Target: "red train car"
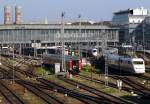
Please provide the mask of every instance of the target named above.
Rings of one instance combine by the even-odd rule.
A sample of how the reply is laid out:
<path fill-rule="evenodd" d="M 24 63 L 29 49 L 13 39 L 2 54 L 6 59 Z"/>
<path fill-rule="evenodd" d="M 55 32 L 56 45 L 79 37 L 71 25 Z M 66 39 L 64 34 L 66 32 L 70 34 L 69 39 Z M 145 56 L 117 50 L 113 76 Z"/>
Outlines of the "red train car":
<path fill-rule="evenodd" d="M 65 62 L 65 67 L 67 71 L 73 74 L 78 74 L 80 71 L 82 66 L 81 65 L 81 59 L 79 57 L 75 56 L 71 56 L 65 55 L 62 59 L 62 56 L 61 54 L 47 54 L 43 55 L 43 65 L 44 65 L 48 67 L 54 67 L 55 63 L 59 63 L 62 64 L 62 60 L 63 59 L 65 60 L 64 64 Z M 62 65 L 61 66 L 61 72 L 62 70 Z"/>

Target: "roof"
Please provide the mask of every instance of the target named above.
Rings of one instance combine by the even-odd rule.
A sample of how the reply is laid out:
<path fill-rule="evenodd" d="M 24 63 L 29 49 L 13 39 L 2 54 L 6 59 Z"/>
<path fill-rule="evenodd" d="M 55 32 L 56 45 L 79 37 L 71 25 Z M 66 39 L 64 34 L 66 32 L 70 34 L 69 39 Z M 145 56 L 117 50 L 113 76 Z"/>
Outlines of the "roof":
<path fill-rule="evenodd" d="M 47 58 L 57 60 L 62 60 L 63 56 L 62 58 L 62 54 L 46 54 L 42 56 L 44 57 L 42 58 Z M 75 56 L 73 56 L 65 55 L 65 60 L 68 61 L 71 59 L 74 60 L 79 60 L 79 57 Z"/>
<path fill-rule="evenodd" d="M 6 29 L 61 29 L 62 25 L 61 27 L 61 24 L 6 24 L 8 25 L 1 24 L 0 27 L 1 30 Z M 106 26 L 102 25 L 99 25 L 101 24 L 97 25 L 96 24 L 94 25 L 83 25 L 82 24 L 81 29 L 119 29 L 117 28 L 112 28 L 105 25 Z M 65 24 L 64 28 L 67 29 L 79 29 L 79 26 L 77 25 L 71 25 Z"/>
<path fill-rule="evenodd" d="M 128 13 L 133 13 L 133 9 L 131 10 L 132 9 L 128 9 L 126 10 L 122 10 L 118 12 L 113 13 L 116 15 L 118 15 Z"/>

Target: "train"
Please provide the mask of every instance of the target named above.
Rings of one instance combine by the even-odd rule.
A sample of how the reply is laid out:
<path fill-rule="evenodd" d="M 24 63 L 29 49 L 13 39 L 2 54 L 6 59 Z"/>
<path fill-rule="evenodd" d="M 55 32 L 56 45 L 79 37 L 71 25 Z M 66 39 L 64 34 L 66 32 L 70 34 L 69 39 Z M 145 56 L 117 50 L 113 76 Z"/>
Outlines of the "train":
<path fill-rule="evenodd" d="M 97 57 L 98 55 L 98 49 L 96 48 L 90 48 L 88 49 L 84 48 L 86 49 L 81 49 L 82 55 L 84 57 Z"/>
<path fill-rule="evenodd" d="M 102 53 L 102 49 L 100 48 L 87 48 L 89 49 L 84 48 L 83 50 L 82 48 L 82 53 L 83 55 L 82 56 L 86 57 L 84 56 L 91 57 L 97 57 L 101 54 L 99 53 Z M 103 53 L 107 54 L 111 54 L 118 53 L 118 49 L 117 48 L 113 48 L 109 47 L 110 48 L 105 49 Z"/>
<path fill-rule="evenodd" d="M 74 75 L 78 74 L 80 71 L 82 66 L 81 59 L 78 57 L 74 56 L 64 55 L 64 57 L 62 58 L 62 54 L 47 54 L 43 55 L 43 65 L 46 67 L 52 67 L 54 70 L 55 64 L 56 63 L 60 63 L 60 72 L 64 71 L 62 68 L 62 60 L 64 58 L 65 62 L 64 61 L 66 69 L 69 73 L 70 73 Z"/>
<path fill-rule="evenodd" d="M 108 64 L 108 67 L 114 69 L 115 69 L 122 71 L 127 72 L 134 74 L 144 74 L 145 72 L 145 63 L 143 59 L 142 58 L 138 58 L 134 57 L 136 58 L 121 56 L 113 54 L 108 54 L 106 58 L 108 61 L 107 60 Z"/>

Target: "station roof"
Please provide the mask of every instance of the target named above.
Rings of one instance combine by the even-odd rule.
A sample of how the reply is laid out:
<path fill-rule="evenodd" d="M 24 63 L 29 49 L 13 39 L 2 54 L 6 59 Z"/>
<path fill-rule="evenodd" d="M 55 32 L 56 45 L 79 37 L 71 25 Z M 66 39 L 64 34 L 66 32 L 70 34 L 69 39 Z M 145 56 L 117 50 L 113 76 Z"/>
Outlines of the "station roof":
<path fill-rule="evenodd" d="M 0 30 L 15 29 L 61 29 L 62 28 L 61 24 L 6 24 L 8 25 L 4 24 L 1 24 L 0 26 Z M 82 29 L 117 29 L 119 28 L 115 28 L 113 27 L 114 28 L 104 25 L 96 24 L 90 25 L 86 24 L 88 25 L 81 25 L 81 30 Z M 66 29 L 80 29 L 80 27 L 77 25 L 69 24 L 65 24 L 64 27 Z"/>

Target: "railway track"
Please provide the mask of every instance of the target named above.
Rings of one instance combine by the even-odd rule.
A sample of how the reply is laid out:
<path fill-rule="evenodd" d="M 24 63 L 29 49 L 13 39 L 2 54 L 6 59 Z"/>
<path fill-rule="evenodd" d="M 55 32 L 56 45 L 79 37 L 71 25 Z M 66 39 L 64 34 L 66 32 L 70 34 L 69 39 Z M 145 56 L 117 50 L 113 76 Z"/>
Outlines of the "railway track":
<path fill-rule="evenodd" d="M 22 70 L 16 66 L 13 66 L 6 62 L 2 64 L 11 69 L 13 68 L 13 70 L 15 70 L 17 72 L 21 73 L 23 75 L 30 77 L 38 77 L 38 76 L 31 72 Z"/>
<path fill-rule="evenodd" d="M 63 86 L 57 84 L 51 81 L 45 79 L 39 78 L 37 78 L 37 80 L 45 85 L 46 85 L 50 88 L 58 90 L 56 91 L 60 93 L 66 94 L 71 97 L 78 99 L 80 101 L 81 101 L 86 104 L 99 104 L 100 103 L 109 104 L 111 103 L 105 102 L 104 103 L 103 99 L 96 97 L 88 95 L 83 94 L 78 92 L 76 92 L 72 90 L 68 89 Z"/>
<path fill-rule="evenodd" d="M 77 84 L 80 88 L 90 92 L 98 96 L 103 98 L 105 102 L 110 102 L 114 104 L 128 104 L 126 103 L 131 104 L 135 104 L 133 103 L 128 101 L 120 98 L 118 97 L 116 97 L 101 91 L 96 89 L 97 88 L 93 88 L 79 82 L 72 80 L 70 80 L 66 78 L 60 77 L 59 79 L 63 80 L 63 81 L 75 86 L 77 86 Z"/>
<path fill-rule="evenodd" d="M 56 88 L 57 88 L 58 92 L 65 94 L 67 93 L 69 96 L 77 99 L 82 102 L 86 104 L 97 104 L 101 102 L 102 103 L 104 103 L 103 99 L 102 99 L 95 97 L 87 95 L 86 95 L 79 93 L 76 92 L 65 88 L 66 87 L 60 86 L 55 83 L 52 84 L 52 83 L 48 85 L 49 84 L 42 82 L 44 81 L 48 81 L 44 79 L 41 79 L 37 78 L 38 77 L 34 74 L 26 71 L 27 74 L 28 72 L 28 75 L 32 77 L 36 77 L 37 80 L 37 81 L 41 82 L 44 86 L 46 85 L 47 87 L 39 86 L 43 88 L 43 89 L 47 89 L 52 90 Z M 19 84 L 23 84 L 21 85 L 26 88 L 32 92 L 34 92 L 32 91 L 36 92 L 35 89 L 30 90 L 32 89 L 30 88 L 28 88 L 30 87 L 22 82 L 20 83 L 19 80 L 15 81 L 18 82 L 19 82 Z M 22 71 L 18 69 L 17 70 L 15 69 L 17 71 L 21 73 L 21 74 L 25 74 L 25 71 Z M 39 87 L 36 87 L 36 91 L 37 89 Z M 106 101 L 105 104 L 107 104 Z M 50 86 L 51 84 L 51 88 Z"/>
<path fill-rule="evenodd" d="M 87 95 L 79 94 L 75 92 L 71 92 L 71 90 L 69 92 L 71 92 L 71 93 L 69 93 L 69 96 L 73 97 L 74 98 L 78 99 L 80 101 L 87 104 L 96 104 L 100 102 L 99 98 L 98 100 L 96 98 L 92 98 L 92 96 L 87 96 Z M 18 69 L 14 69 L 22 74 L 25 74 L 31 77 L 36 77 L 37 78 L 37 76 L 32 73 L 31 73 L 27 71 L 22 71 Z M 37 95 L 36 93 L 38 92 L 35 91 L 35 89 L 33 89 L 31 90 L 31 87 L 29 87 L 29 85 L 26 85 L 26 84 L 22 83 L 19 82 L 19 84 L 22 84 L 24 88 L 24 87 L 31 91 L 32 93 L 33 91 L 36 92 L 35 94 Z M 59 86 L 59 92 L 65 94 L 67 92 L 68 93 L 68 90 L 67 91 L 66 90 L 64 90 L 65 88 L 62 88 Z M 49 89 L 49 90 L 51 89 L 52 90 L 55 89 L 56 84 L 54 87 L 50 87 L 48 86 L 48 87 L 44 87 L 42 86 L 43 89 Z M 44 83 L 44 85 L 48 85 Z M 101 103 L 103 100 L 101 100 Z M 80 98 L 82 96 L 82 98 Z M 17 81 L 18 82 L 18 81 Z M 41 86 L 40 87 L 41 87 Z M 91 100 L 92 100 L 92 101 Z"/>
<path fill-rule="evenodd" d="M 15 78 L 19 80 L 15 80 L 16 83 L 22 86 L 34 94 L 39 97 L 48 104 L 62 104 L 64 103 L 59 100 L 49 95 L 47 95 L 49 94 L 45 92 L 38 88 L 38 86 L 37 86 L 32 83 L 32 84 L 26 81 L 25 81 L 17 76 L 15 74 Z M 8 74 L 11 79 L 12 79 L 12 75 L 9 73 L 10 72 L 4 69 L 3 70 L 2 72 L 4 72 L 4 75 L 8 76 Z M 19 103 L 13 103 L 16 104 L 21 104 Z"/>
<path fill-rule="evenodd" d="M 17 80 L 16 82 L 24 87 L 39 97 L 47 103 L 50 104 L 62 104 L 64 103 L 59 100 L 51 96 L 47 93 L 40 89 L 37 85 L 33 85 L 33 83 L 25 82 L 27 81 Z"/>
<path fill-rule="evenodd" d="M 140 83 L 134 80 L 130 77 L 124 76 L 123 77 L 119 76 L 109 76 L 115 79 L 120 79 L 121 80 L 128 85 L 132 87 L 132 89 L 133 89 L 141 95 L 143 96 L 141 97 L 150 98 L 150 89 L 146 87 Z"/>
<path fill-rule="evenodd" d="M 0 80 L 0 92 L 10 104 L 25 104 L 25 101 L 18 96 L 17 94 L 12 91 L 6 86 L 2 80 Z"/>
<path fill-rule="evenodd" d="M 91 77 L 83 75 L 80 74 L 79 77 L 83 79 L 88 80 L 92 82 L 94 82 L 99 84 L 103 84 L 104 86 L 105 82 L 105 81 L 95 78 L 90 79 L 92 78 Z M 117 85 L 117 84 L 112 83 L 108 82 L 108 85 L 109 87 L 118 88 Z M 122 90 L 129 92 L 133 91 L 132 90 L 132 89 L 128 87 L 124 87 L 123 85 Z"/>
<path fill-rule="evenodd" d="M 136 87 L 138 85 L 134 85 L 135 81 L 133 81 L 134 83 L 128 81 L 130 80 L 125 79 L 124 78 L 123 82 L 130 86 L 131 86 L 131 88 L 129 87 L 124 87 L 123 85 L 122 90 L 129 92 L 134 92 L 139 95 L 144 97 L 149 98 L 149 92 L 147 97 L 147 93 L 146 93 L 140 90 L 143 90 L 145 87 L 141 86 L 141 84 L 139 83 L 140 88 Z M 97 83 L 101 84 L 105 84 L 105 82 L 95 78 L 91 79 L 92 78 L 84 75 L 79 75 L 79 77 L 80 77 L 87 80 Z M 109 86 L 115 88 L 117 88 L 117 85 L 109 82 L 108 85 Z M 117 80 L 122 78 L 118 77 L 120 78 L 117 77 L 109 76 Z M 132 84 L 129 84 L 130 83 Z"/>
<path fill-rule="evenodd" d="M 21 70 L 17 69 L 17 71 L 19 71 L 23 74 L 27 73 L 26 74 L 26 75 L 32 77 L 36 77 L 37 81 L 41 82 L 42 83 L 47 86 L 49 87 L 47 88 L 46 87 L 43 89 L 48 89 L 48 88 L 52 89 L 56 89 L 55 88 L 59 91 L 58 92 L 65 94 L 66 92 L 70 92 L 66 94 L 68 94 L 68 95 L 81 101 L 85 103 L 89 103 L 87 104 L 94 103 L 99 103 L 100 102 L 105 103 L 109 103 L 106 101 L 106 97 L 105 100 L 103 97 L 103 100 L 99 98 L 94 97 L 93 99 L 92 96 L 87 96 L 86 94 L 86 98 L 84 94 L 81 94 L 81 96 L 79 92 L 78 94 L 73 92 L 73 91 L 70 90 L 65 88 L 65 87 L 55 84 L 57 83 L 49 82 L 48 80 L 47 84 L 45 79 L 42 79 L 42 81 L 39 81 L 39 77 L 38 79 L 36 75 L 33 74 L 35 73 L 31 73 L 27 71 L 22 72 Z M 138 94 L 144 96 L 144 94 L 138 90 L 136 89 L 135 88 L 135 92 L 138 92 Z M 134 89 L 124 88 L 129 91 L 133 90 Z M 111 84 L 111 86 L 114 86 L 114 84 Z M 101 83 L 103 83 L 102 81 Z M 124 102 L 123 104 L 125 104 Z M 116 88 L 116 85 L 115 86 Z"/>
<path fill-rule="evenodd" d="M 135 77 L 141 78 L 145 80 L 150 80 L 150 72 L 147 76 L 147 74 L 139 75 L 141 76 L 137 76 Z"/>
<path fill-rule="evenodd" d="M 69 90 L 69 96 L 70 96 L 77 99 L 82 102 L 86 103 L 87 104 L 96 104 L 103 101 L 101 98 L 101 100 L 97 98 L 93 98 L 92 96 L 89 96 L 77 93 L 73 91 Z M 29 91 L 34 92 L 34 94 L 39 96 L 39 94 L 37 94 L 37 86 L 36 89 L 33 89 L 33 86 L 29 87 L 29 85 L 27 85 L 23 83 L 22 83 L 18 80 L 16 80 L 17 83 L 22 85 L 24 87 L 28 89 Z M 30 76 L 32 77 L 35 76 L 33 73 L 29 73 L 24 71 L 22 72 L 23 71 L 16 69 L 18 70 L 14 69 L 17 71 L 23 74 L 25 74 L 25 73 Z M 64 86 L 62 89 L 60 85 L 59 87 L 59 92 L 65 94 L 67 92 L 68 94 L 68 90 L 66 90 Z M 56 85 L 54 86 L 53 84 L 53 87 L 49 87 L 49 85 L 48 87 L 44 87 L 42 86 L 43 89 L 50 89 L 48 90 L 52 89 L 51 90 L 55 89 Z M 48 85 L 47 84 L 44 83 L 44 85 Z M 37 79 L 37 76 L 36 77 Z M 81 97 L 83 98 L 80 98 Z"/>

